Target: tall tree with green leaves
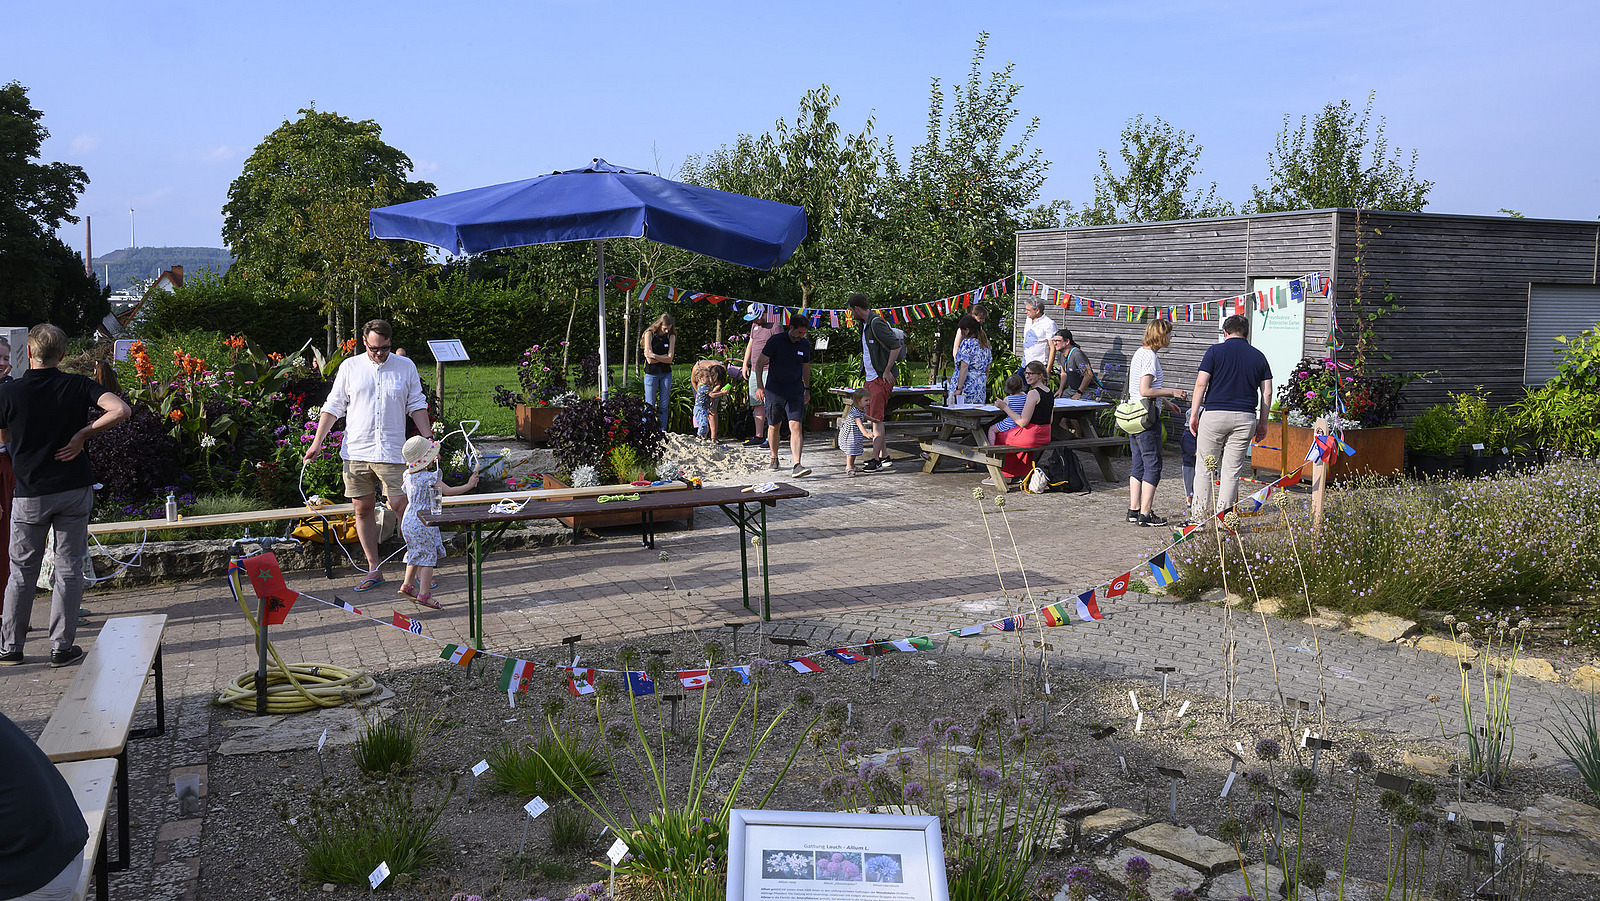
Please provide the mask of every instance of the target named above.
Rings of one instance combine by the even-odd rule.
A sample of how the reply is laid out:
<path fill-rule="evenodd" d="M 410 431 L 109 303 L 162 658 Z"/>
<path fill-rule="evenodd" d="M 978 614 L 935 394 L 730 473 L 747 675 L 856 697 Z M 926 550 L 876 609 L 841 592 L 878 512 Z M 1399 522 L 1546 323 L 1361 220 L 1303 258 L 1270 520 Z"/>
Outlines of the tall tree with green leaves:
<path fill-rule="evenodd" d="M 1413 149 L 1408 160 L 1400 149 L 1390 153 L 1385 132 L 1386 121 L 1380 117 L 1375 128 L 1371 128 L 1374 91 L 1358 116 L 1348 100 L 1327 104 L 1314 123 L 1303 115 L 1298 128 L 1291 129 L 1290 117 L 1285 115 L 1283 128 L 1277 137 L 1274 151 L 1268 155 L 1268 182 L 1265 188 L 1256 185 L 1246 211 L 1265 212 L 1327 208 L 1369 209 L 1413 212 L 1423 210 L 1434 182 L 1416 179 L 1417 151 Z"/>
<path fill-rule="evenodd" d="M 1013 80 L 1013 63 L 984 75 L 987 33 L 978 36 L 966 81 L 955 86 L 948 103 L 940 78 L 932 78 L 927 129 L 923 142 L 915 146 L 903 171 L 890 150 L 882 199 L 885 258 L 879 279 L 883 302 L 924 300 L 984 284 L 1013 270 L 1016 229 L 1020 227 L 1046 227 L 1058 224 L 1067 204 L 1036 205 L 1049 165 L 1040 148 L 1029 146 L 1040 123 L 1035 116 L 1018 130 L 1021 111 L 1015 102 L 1023 87 Z"/>
<path fill-rule="evenodd" d="M 1167 221 L 1233 214 L 1233 204 L 1216 199 L 1216 184 L 1190 189 L 1190 182 L 1200 173 L 1199 160 L 1202 150 L 1194 136 L 1154 116 L 1148 122 L 1141 113 L 1128 121 L 1121 135 L 1121 174 L 1113 172 L 1106 150 L 1099 151 L 1101 173 L 1095 177 L 1095 197 L 1078 218 L 1083 225 L 1107 225 L 1134 222 Z"/>
<path fill-rule="evenodd" d="M 876 211 L 875 198 L 882 174 L 881 149 L 874 134 L 874 120 L 869 117 L 859 132 L 846 134 L 832 118 L 840 99 L 825 85 L 805 93 L 794 121 L 779 119 L 772 130 L 759 136 L 745 135 L 704 157 L 690 157 L 683 166 L 683 178 L 696 184 L 801 206 L 806 211 L 808 234 L 788 262 L 769 273 L 748 276 L 755 288 L 799 304 L 840 306 L 865 276 Z M 730 282 L 742 281 L 736 274 Z"/>
<path fill-rule="evenodd" d="M 369 237 L 367 212 L 372 208 L 434 196 L 434 185 L 407 178 L 414 166 L 406 154 L 381 140 L 381 127 L 373 120 L 354 121 L 337 113 L 312 109 L 301 109 L 298 121 L 286 121 L 257 146 L 230 187 L 222 235 L 237 259 L 228 277 L 257 281 L 281 290 L 315 296 L 329 313 L 345 309 L 359 295 L 365 304 L 388 298 L 415 273 L 428 269 L 426 248 L 414 242 L 373 240 Z"/>
<path fill-rule="evenodd" d="M 89 180 L 83 168 L 61 162 L 40 162 L 42 143 L 50 134 L 42 124 L 43 113 L 32 107 L 26 88 L 15 81 L 0 87 L 0 215 L 0 315 L 10 322 L 31 325 L 50 320 L 74 336 L 92 330 L 109 310 L 105 292 L 94 277 L 86 273 L 81 259 L 53 233 L 61 224 L 80 221 L 71 211 Z"/>

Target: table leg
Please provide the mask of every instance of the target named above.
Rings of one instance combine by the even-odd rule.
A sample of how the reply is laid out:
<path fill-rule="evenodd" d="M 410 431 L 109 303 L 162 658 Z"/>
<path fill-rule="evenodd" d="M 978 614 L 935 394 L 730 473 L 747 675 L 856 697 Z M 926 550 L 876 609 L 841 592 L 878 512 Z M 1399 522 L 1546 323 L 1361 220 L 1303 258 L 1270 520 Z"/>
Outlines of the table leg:
<path fill-rule="evenodd" d="M 108 839 L 102 832 L 98 846 L 94 863 L 94 874 L 98 901 L 109 901 L 107 847 Z"/>
<path fill-rule="evenodd" d="M 641 539 L 643 547 L 655 549 L 655 531 L 654 510 L 647 509 L 641 512 Z"/>
<path fill-rule="evenodd" d="M 766 513 L 767 505 L 761 502 L 760 506 L 761 524 L 760 528 L 761 546 L 761 566 L 763 585 L 763 605 L 762 618 L 764 622 L 770 621 L 770 591 L 768 557 L 768 545 Z"/>
<path fill-rule="evenodd" d="M 475 650 L 483 650 L 482 603 L 482 564 L 485 551 L 481 526 L 474 524 L 471 528 L 471 534 L 468 552 L 469 636 Z"/>
<path fill-rule="evenodd" d="M 129 799 L 127 753 L 126 744 L 123 748 L 116 758 L 117 762 L 116 776 L 117 786 L 118 839 L 119 857 L 116 862 L 107 864 L 107 870 L 121 872 L 129 867 L 130 852 Z M 102 842 L 107 841 L 103 835 Z"/>
<path fill-rule="evenodd" d="M 129 737 L 138 739 L 162 736 L 165 730 L 164 701 L 164 686 L 161 648 L 158 644 L 154 657 L 153 666 L 155 681 L 155 696 L 157 723 L 153 729 L 149 728 L 131 731 Z"/>
<path fill-rule="evenodd" d="M 948 441 L 954 433 L 955 425 L 951 423 L 941 422 L 935 436 L 936 441 Z M 939 453 L 930 451 L 922 469 L 923 473 L 932 473 L 942 457 Z"/>
<path fill-rule="evenodd" d="M 331 549 L 332 542 L 328 534 L 329 530 L 325 530 L 324 535 L 323 547 L 324 569 L 326 579 L 331 580 L 334 578 L 333 569 L 333 557 Z"/>
<path fill-rule="evenodd" d="M 1111 460 L 1108 448 L 1101 446 L 1094 446 L 1091 450 L 1100 468 L 1103 477 L 1106 482 L 1113 482 L 1115 478 L 1111 466 Z M 1084 433 L 1087 438 L 1099 438 L 1098 434 L 1093 422 L 1093 416 L 1085 416 L 1080 419 Z"/>

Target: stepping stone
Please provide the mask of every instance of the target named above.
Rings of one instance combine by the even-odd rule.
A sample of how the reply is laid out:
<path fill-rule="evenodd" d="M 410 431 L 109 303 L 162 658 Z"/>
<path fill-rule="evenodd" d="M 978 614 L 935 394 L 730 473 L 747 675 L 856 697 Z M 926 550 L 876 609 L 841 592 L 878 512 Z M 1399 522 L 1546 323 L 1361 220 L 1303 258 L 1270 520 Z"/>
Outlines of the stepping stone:
<path fill-rule="evenodd" d="M 1101 878 L 1125 893 L 1127 885 L 1126 863 L 1134 857 L 1143 857 L 1151 866 L 1151 876 L 1146 886 L 1150 899 L 1170 899 L 1177 889 L 1186 889 L 1197 892 L 1205 880 L 1205 875 L 1198 870 L 1163 857 L 1129 848 L 1123 848 L 1114 855 L 1095 859 L 1092 866 Z"/>
<path fill-rule="evenodd" d="M 1453 768 L 1451 762 L 1443 758 L 1404 751 L 1403 756 L 1403 762 L 1424 775 L 1435 778 L 1441 778 L 1449 776 Z"/>
<path fill-rule="evenodd" d="M 1519 816 L 1518 811 L 1495 805 L 1476 802 L 1450 802 L 1445 806 L 1446 811 L 1455 813 L 1465 828 L 1473 822 L 1494 822 L 1510 824 L 1516 822 Z"/>
<path fill-rule="evenodd" d="M 1112 808 L 1086 816 L 1082 822 L 1082 832 L 1086 835 L 1106 835 L 1138 827 L 1148 821 L 1144 816 L 1128 809 L 1120 808 Z"/>
<path fill-rule="evenodd" d="M 1063 797 L 1059 805 L 1058 816 L 1071 818 L 1084 817 L 1105 810 L 1107 806 L 1099 793 L 1082 789 L 1073 789 Z"/>
<path fill-rule="evenodd" d="M 1232 845 L 1198 833 L 1192 828 L 1181 828 L 1165 823 L 1156 823 L 1129 833 L 1122 838 L 1125 843 L 1136 848 L 1179 862 L 1211 875 L 1238 866 L 1238 857 Z"/>
<path fill-rule="evenodd" d="M 1431 635 L 1425 635 L 1416 639 L 1415 647 L 1421 650 L 1446 656 L 1453 657 L 1457 656 L 1458 646 L 1456 642 L 1450 639 Z M 1477 658 L 1478 652 L 1473 648 L 1459 647 L 1460 659 L 1471 660 Z"/>
<path fill-rule="evenodd" d="M 1570 684 L 1582 691 L 1591 692 L 1600 692 L 1600 668 L 1586 664 L 1574 671 L 1570 678 Z"/>
<path fill-rule="evenodd" d="M 1235 901 L 1240 897 L 1247 896 L 1255 898 L 1280 898 L 1285 878 L 1277 865 L 1267 865 L 1264 860 L 1248 864 L 1244 872 L 1236 871 L 1223 874 L 1214 878 L 1207 893 L 1207 897 L 1221 901 Z M 1249 891 L 1246 890 L 1245 873 L 1249 876 Z"/>
<path fill-rule="evenodd" d="M 1418 629 L 1418 623 L 1396 616 L 1378 612 L 1369 612 L 1353 618 L 1351 624 L 1354 631 L 1380 641 L 1393 642 L 1405 637 Z"/>
<path fill-rule="evenodd" d="M 1528 829 L 1538 835 L 1544 862 L 1557 871 L 1579 875 L 1600 876 L 1600 809 L 1563 797 L 1546 794 L 1519 814 Z"/>

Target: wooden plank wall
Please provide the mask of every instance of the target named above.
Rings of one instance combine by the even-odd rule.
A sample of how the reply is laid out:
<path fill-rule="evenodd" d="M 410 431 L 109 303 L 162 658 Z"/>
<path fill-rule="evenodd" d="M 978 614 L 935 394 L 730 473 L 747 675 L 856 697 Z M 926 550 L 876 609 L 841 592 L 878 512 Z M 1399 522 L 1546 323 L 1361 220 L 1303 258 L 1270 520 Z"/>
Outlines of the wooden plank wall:
<path fill-rule="evenodd" d="M 1294 278 L 1315 270 L 1331 276 L 1334 212 L 1317 211 L 1298 214 L 1248 218 L 1242 217 L 1141 225 L 1020 232 L 1017 236 L 1018 271 L 1052 286 L 1098 300 L 1138 304 L 1172 304 L 1215 300 L 1248 291 L 1251 278 Z M 1139 346 L 1146 324 L 1107 320 L 1047 305 L 1046 311 L 1060 326 L 1070 329 L 1098 367 L 1107 357 L 1125 364 Z M 1175 322 L 1173 345 L 1162 356 L 1166 387 L 1191 388 L 1202 353 L 1219 339 L 1221 320 L 1214 317 L 1211 321 Z M 1327 329 L 1328 299 L 1308 300 L 1306 335 L 1307 353 L 1321 354 Z M 1019 353 L 1024 294 L 1014 297 L 1012 328 L 1014 352 Z"/>
<path fill-rule="evenodd" d="M 1396 295 L 1401 311 L 1381 318 L 1375 328 L 1379 353 L 1375 367 L 1382 371 L 1431 373 L 1407 389 L 1401 415 L 1408 420 L 1434 404 L 1448 402 L 1448 394 L 1484 386 L 1497 403 L 1513 403 L 1522 393 L 1529 283 L 1595 283 L 1600 225 L 1491 217 L 1458 217 L 1362 211 L 1359 238 L 1367 270 L 1362 291 L 1369 303 L 1380 302 L 1388 292 Z M 1340 212 L 1338 304 L 1348 350 L 1354 351 L 1357 320 L 1353 309 L 1358 213 Z"/>

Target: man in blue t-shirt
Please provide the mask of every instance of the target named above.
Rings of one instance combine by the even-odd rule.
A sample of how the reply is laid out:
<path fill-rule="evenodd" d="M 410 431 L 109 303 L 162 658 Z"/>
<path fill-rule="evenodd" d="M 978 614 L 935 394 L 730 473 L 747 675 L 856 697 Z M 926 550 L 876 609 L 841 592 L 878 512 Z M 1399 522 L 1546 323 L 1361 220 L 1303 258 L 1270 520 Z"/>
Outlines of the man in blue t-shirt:
<path fill-rule="evenodd" d="M 793 465 L 791 476 L 801 477 L 811 473 L 802 463 L 803 434 L 802 423 L 805 406 L 809 399 L 810 367 L 812 349 L 808 338 L 809 322 L 801 316 L 790 313 L 787 329 L 770 337 L 756 362 L 753 375 L 757 385 L 757 397 L 765 406 L 772 471 L 779 471 L 780 423 L 788 421 L 790 429 L 790 445 Z"/>
<path fill-rule="evenodd" d="M 1214 475 L 1208 470 L 1195 486 L 1192 518 L 1198 523 L 1237 502 L 1239 481 L 1249 454 L 1250 442 L 1264 439 L 1272 395 L 1272 376 L 1266 356 L 1248 342 L 1250 319 L 1236 313 L 1223 322 L 1225 340 L 1206 350 L 1197 372 L 1188 427 L 1197 440 L 1197 455 L 1200 461 L 1212 456 L 1220 463 L 1220 489 L 1214 507 L 1211 496 Z"/>

